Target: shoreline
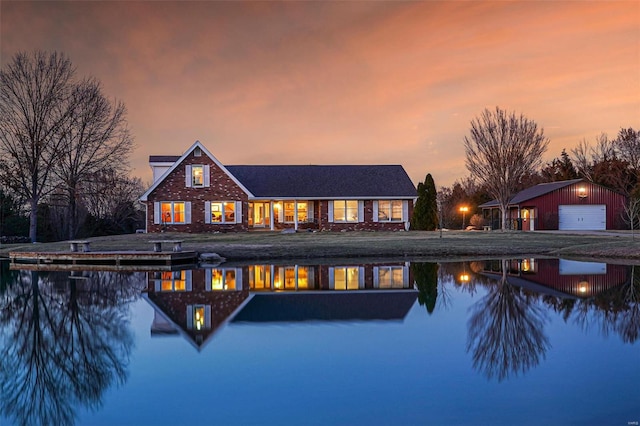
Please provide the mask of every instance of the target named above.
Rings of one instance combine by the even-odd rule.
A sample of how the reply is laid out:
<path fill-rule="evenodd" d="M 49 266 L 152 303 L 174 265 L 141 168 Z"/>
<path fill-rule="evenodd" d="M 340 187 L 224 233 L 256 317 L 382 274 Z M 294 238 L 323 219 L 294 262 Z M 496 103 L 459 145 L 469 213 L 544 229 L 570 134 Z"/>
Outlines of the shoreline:
<path fill-rule="evenodd" d="M 442 233 L 442 239 L 439 231 L 404 231 L 400 232 L 289 233 L 267 232 L 200 234 L 168 233 L 162 234 L 133 234 L 88 238 L 91 244 L 91 251 L 149 251 L 153 248 L 151 242 L 161 236 L 163 240 L 182 240 L 182 250 L 203 253 L 216 253 L 231 262 L 361 258 L 400 259 L 419 261 L 449 261 L 471 259 L 543 257 L 559 257 L 575 259 L 606 261 L 612 263 L 640 264 L 640 235 L 633 239 L 630 231 L 596 231 L 584 232 L 536 231 L 532 232 L 514 231 L 447 231 Z M 69 241 L 49 243 L 0 245 L 0 256 L 8 258 L 10 252 L 36 252 L 45 253 L 69 251 Z"/>

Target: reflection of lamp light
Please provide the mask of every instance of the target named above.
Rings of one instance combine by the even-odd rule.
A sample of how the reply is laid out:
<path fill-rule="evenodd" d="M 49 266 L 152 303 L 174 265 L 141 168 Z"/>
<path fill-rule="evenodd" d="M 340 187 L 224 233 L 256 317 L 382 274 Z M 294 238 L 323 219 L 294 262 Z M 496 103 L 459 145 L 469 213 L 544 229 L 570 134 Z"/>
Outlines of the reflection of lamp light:
<path fill-rule="evenodd" d="M 464 273 L 460 275 L 459 279 L 461 283 L 468 283 L 470 281 L 470 277 L 469 274 Z"/>
<path fill-rule="evenodd" d="M 589 285 L 588 281 L 584 280 L 578 283 L 578 291 L 581 293 L 586 293 L 588 289 Z"/>
<path fill-rule="evenodd" d="M 461 212 L 463 217 L 462 228 L 464 231 L 465 225 L 465 216 L 469 209 L 467 206 L 463 206 L 459 208 L 460 212 Z"/>
<path fill-rule="evenodd" d="M 578 190 L 578 194 L 577 194 L 579 198 L 586 198 L 587 196 L 587 191 L 585 187 L 579 187 Z"/>

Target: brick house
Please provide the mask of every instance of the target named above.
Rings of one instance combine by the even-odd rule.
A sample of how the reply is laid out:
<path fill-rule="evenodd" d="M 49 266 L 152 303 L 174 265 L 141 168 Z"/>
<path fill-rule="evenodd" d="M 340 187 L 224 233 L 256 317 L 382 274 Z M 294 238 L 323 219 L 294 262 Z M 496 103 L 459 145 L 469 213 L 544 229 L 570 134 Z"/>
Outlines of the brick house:
<path fill-rule="evenodd" d="M 149 162 L 153 172 L 154 183 L 139 199 L 146 205 L 146 232 L 160 232 L 164 231 L 204 233 L 209 232 L 245 231 L 254 229 L 333 230 L 381 230 L 396 231 L 408 229 L 417 193 L 415 187 L 401 165 L 257 165 L 223 166 L 198 140 L 181 156 L 150 156 Z"/>

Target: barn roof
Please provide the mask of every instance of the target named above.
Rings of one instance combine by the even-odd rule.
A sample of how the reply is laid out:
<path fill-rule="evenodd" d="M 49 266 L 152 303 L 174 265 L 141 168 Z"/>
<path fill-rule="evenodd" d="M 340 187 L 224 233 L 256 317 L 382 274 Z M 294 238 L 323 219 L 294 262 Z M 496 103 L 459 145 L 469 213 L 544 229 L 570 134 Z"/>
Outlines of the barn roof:
<path fill-rule="evenodd" d="M 572 179 L 574 180 L 559 181 L 539 184 L 525 189 L 517 193 L 509 202 L 510 205 L 515 205 L 552 192 L 557 190 L 583 181 L 583 179 Z M 482 208 L 496 207 L 500 205 L 497 200 L 492 200 L 477 207 Z"/>

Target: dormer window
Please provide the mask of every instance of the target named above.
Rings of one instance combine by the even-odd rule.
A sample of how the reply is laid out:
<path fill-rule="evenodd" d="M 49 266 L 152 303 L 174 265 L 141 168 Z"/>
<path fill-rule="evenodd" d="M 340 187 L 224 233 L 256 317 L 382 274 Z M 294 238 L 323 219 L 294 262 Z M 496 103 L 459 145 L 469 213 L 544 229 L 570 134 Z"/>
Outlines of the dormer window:
<path fill-rule="evenodd" d="M 204 166 L 202 165 L 192 165 L 191 169 L 192 179 L 192 186 L 195 187 L 200 187 L 204 186 Z"/>

